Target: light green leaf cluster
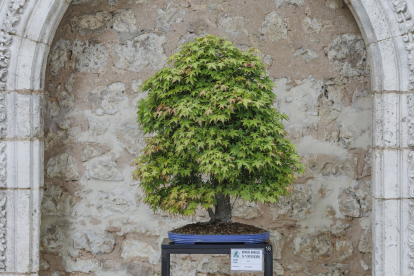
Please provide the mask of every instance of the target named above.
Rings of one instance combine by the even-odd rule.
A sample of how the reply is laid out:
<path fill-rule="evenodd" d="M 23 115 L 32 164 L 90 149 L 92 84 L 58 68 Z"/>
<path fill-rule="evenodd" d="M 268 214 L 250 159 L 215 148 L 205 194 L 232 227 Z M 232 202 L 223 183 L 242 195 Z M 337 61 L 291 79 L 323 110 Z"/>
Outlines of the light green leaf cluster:
<path fill-rule="evenodd" d="M 208 35 L 181 46 L 180 51 L 169 58 L 169 62 L 173 66 L 164 68 L 145 81 L 141 87 L 141 91 L 148 91 L 148 97 L 138 102 L 138 122 L 146 134 L 153 134 L 146 141 L 146 146 L 141 156 L 137 157 L 133 164 L 136 168 L 133 174 L 145 192 L 144 201 L 155 210 L 159 209 L 168 211 L 173 214 L 192 215 L 200 203 L 206 209 L 215 204 L 216 193 L 228 194 L 255 202 L 276 203 L 281 195 L 287 195 L 297 173 L 302 173 L 304 168 L 294 147 L 287 138 L 282 122 L 289 118 L 271 107 L 275 99 L 272 89 L 274 85 L 266 74 L 264 65 L 256 49 L 243 53 L 224 38 Z"/>

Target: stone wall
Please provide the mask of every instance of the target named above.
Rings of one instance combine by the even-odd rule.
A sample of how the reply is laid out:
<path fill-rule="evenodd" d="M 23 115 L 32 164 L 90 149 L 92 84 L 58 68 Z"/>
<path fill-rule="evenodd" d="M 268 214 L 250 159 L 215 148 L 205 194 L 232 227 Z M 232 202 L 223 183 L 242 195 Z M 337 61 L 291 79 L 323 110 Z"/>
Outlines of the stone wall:
<path fill-rule="evenodd" d="M 154 213 L 146 206 L 136 201 L 143 195 L 132 177 L 130 164 L 143 147 L 143 135 L 136 122 L 136 102 L 146 94 L 137 92 L 142 81 L 164 66 L 164 59 L 176 51 L 179 45 L 207 33 L 227 37 L 243 50 L 253 47 L 260 49 L 269 73 L 277 85 L 274 91 L 279 100 L 274 106 L 291 117 L 285 125 L 308 170 L 298 180 L 293 194 L 272 206 L 239 201 L 235 203 L 234 220 L 270 229 L 274 246 L 274 275 L 308 275 L 323 276 L 346 275 L 371 275 L 371 155 L 372 99 L 366 50 L 355 20 L 344 4 L 338 0 L 194 1 L 170 2 L 158 0 L 108 0 L 74 0 L 62 20 L 51 48 L 46 71 L 45 106 L 45 190 L 42 204 L 41 245 L 41 275 L 109 275 L 160 275 L 160 244 L 168 230 L 192 222 L 209 220 L 207 213 L 201 209 L 191 218 L 172 217 L 162 212 Z M 177 255 L 172 258 L 172 275 L 229 275 L 229 259 L 225 256 L 199 256 Z"/>

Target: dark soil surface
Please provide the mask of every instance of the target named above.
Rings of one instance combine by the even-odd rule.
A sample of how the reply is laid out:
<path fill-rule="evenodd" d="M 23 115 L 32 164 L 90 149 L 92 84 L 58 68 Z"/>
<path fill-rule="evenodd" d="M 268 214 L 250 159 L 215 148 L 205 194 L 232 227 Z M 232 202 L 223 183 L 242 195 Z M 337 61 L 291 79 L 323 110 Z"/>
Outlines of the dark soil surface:
<path fill-rule="evenodd" d="M 232 223 L 225 224 L 204 222 L 200 222 L 195 224 L 189 224 L 177 229 L 170 231 L 173 233 L 182 234 L 205 235 L 232 235 L 253 234 L 259 234 L 267 232 L 267 230 L 253 226 L 236 222 Z"/>

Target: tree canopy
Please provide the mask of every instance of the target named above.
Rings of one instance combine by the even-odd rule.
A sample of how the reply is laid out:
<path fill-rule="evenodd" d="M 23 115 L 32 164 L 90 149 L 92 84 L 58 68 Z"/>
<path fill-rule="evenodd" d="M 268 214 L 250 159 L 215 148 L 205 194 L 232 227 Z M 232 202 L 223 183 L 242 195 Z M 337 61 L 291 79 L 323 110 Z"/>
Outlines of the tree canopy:
<path fill-rule="evenodd" d="M 138 122 L 147 136 L 146 145 L 141 155 L 136 158 L 133 164 L 136 168 L 133 173 L 134 178 L 139 179 L 145 194 L 143 201 L 155 210 L 160 209 L 175 214 L 192 215 L 200 203 L 206 210 L 216 204 L 216 198 L 219 193 L 255 202 L 276 203 L 281 195 L 288 195 L 295 178 L 295 173 L 302 173 L 304 169 L 297 152 L 288 139 L 282 121 L 289 118 L 272 107 L 276 97 L 272 91 L 274 84 L 266 74 L 266 68 L 262 61 L 258 50 L 241 51 L 224 38 L 207 35 L 181 46 L 179 51 L 168 58 L 168 66 L 162 69 L 149 78 L 142 84 L 140 91 L 148 91 L 148 97 L 138 102 Z"/>

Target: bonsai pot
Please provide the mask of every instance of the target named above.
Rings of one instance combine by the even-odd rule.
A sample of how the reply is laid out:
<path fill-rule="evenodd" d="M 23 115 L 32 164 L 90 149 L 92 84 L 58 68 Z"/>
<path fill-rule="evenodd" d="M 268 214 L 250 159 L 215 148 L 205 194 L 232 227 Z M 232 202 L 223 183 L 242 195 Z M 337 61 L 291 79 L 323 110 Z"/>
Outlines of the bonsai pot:
<path fill-rule="evenodd" d="M 269 239 L 269 235 L 270 235 L 269 231 L 264 233 L 256 234 L 251 234 L 229 235 L 205 235 L 183 234 L 172 233 L 169 230 L 168 235 L 169 240 L 173 241 L 177 244 L 184 244 L 207 243 L 236 243 L 255 244 L 262 243 Z"/>

